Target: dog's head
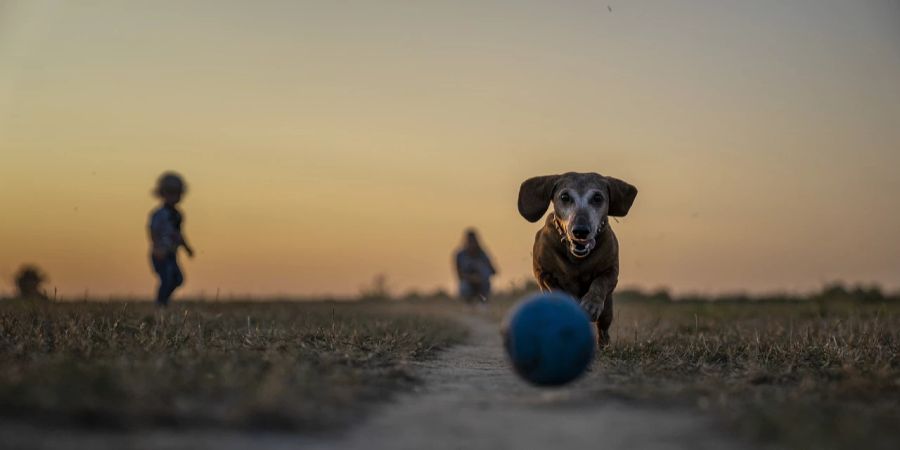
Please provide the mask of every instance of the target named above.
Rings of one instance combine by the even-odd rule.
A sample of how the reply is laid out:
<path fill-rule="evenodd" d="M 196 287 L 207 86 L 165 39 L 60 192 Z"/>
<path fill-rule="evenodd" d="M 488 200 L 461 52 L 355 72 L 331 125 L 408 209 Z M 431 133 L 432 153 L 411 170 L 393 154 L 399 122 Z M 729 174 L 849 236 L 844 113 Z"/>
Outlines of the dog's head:
<path fill-rule="evenodd" d="M 573 256 L 581 258 L 586 257 L 596 245 L 596 237 L 608 216 L 626 216 L 635 199 L 638 190 L 632 185 L 616 178 L 603 176 L 596 173 L 565 173 L 567 174 L 534 177 L 523 182 L 520 188 L 518 200 L 519 213 L 530 222 L 535 222 L 541 219 L 552 201 L 556 218 Z"/>

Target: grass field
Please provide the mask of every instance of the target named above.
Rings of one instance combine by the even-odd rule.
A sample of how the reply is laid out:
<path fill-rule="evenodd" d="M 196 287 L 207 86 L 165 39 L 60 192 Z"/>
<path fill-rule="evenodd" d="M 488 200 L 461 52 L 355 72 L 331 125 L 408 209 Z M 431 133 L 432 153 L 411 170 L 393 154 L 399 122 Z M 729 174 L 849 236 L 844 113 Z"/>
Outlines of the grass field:
<path fill-rule="evenodd" d="M 352 423 L 373 406 L 417 382 L 407 362 L 432 358 L 438 351 L 462 340 L 466 331 L 447 314 L 462 311 L 445 300 L 409 302 L 315 303 L 182 303 L 162 312 L 147 304 L 103 303 L 28 304 L 8 301 L 0 305 L 0 415 L 25 421 L 81 427 L 132 428 L 147 427 L 321 430 Z M 900 302 L 829 300 L 742 302 L 653 301 L 619 298 L 611 346 L 601 352 L 586 392 L 598 403 L 616 398 L 652 408 L 681 407 L 714 415 L 733 434 L 774 448 L 900 448 Z M 502 317 L 514 300 L 499 298 L 490 308 L 494 318 Z"/>
<path fill-rule="evenodd" d="M 721 417 L 731 430 L 756 442 L 792 448 L 900 448 L 900 302 L 770 302 L 755 302 L 620 302 L 614 328 L 614 344 L 602 354 L 598 368 L 613 388 L 596 393 L 600 396 L 616 396 L 646 402 L 667 402 L 686 404 Z"/>
<path fill-rule="evenodd" d="M 764 302 L 745 297 L 717 301 L 685 300 L 654 300 L 658 295 L 622 292 L 617 298 L 611 346 L 601 351 L 594 367 L 604 382 L 593 389 L 596 400 L 621 399 L 643 405 L 686 407 L 715 416 L 729 432 L 758 444 L 778 448 L 857 449 L 900 449 L 900 299 L 865 290 L 849 291 L 827 286 L 821 293 L 803 297 L 766 296 Z M 512 298 L 498 300 L 491 310 L 498 322 L 516 299 Z"/>
<path fill-rule="evenodd" d="M 13 419 L 73 426 L 128 428 L 152 426 L 267 428 L 315 430 L 327 429 L 358 418 L 368 406 L 415 381 L 405 362 L 432 357 L 436 351 L 460 340 L 465 331 L 452 321 L 431 315 L 398 312 L 391 305 L 323 303 L 182 303 L 161 312 L 150 304 L 102 303 L 33 304 L 11 301 L 0 304 L 0 415 Z"/>

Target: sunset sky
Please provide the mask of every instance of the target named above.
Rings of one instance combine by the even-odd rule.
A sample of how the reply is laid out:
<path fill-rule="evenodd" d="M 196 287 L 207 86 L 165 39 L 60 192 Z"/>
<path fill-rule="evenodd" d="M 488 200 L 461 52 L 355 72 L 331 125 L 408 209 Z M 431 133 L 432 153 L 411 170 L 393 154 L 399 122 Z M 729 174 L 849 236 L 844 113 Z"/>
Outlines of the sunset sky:
<path fill-rule="evenodd" d="M 900 4 L 896 1 L 503 1 L 18 1 L 0 0 L 0 293 L 12 291 L 11 277 L 21 263 L 32 262 L 44 268 L 62 295 L 151 295 L 155 282 L 149 266 L 145 222 L 156 201 L 150 194 L 156 175 L 170 168 L 183 173 L 191 188 L 183 206 L 186 232 L 200 254 L 184 264 L 188 280 L 183 296 L 204 292 L 298 295 L 354 294 L 377 273 L 386 273 L 396 291 L 452 286 L 451 253 L 468 225 L 478 227 L 501 272 L 498 286 L 530 278 L 530 252 L 536 225 L 524 221 L 515 210 L 518 186 L 526 177 L 569 171 L 595 171 L 628 180 L 641 190 L 629 216 L 612 223 L 621 243 L 621 286 L 671 286 L 675 292 L 811 290 L 830 280 L 874 282 L 900 290 Z"/>

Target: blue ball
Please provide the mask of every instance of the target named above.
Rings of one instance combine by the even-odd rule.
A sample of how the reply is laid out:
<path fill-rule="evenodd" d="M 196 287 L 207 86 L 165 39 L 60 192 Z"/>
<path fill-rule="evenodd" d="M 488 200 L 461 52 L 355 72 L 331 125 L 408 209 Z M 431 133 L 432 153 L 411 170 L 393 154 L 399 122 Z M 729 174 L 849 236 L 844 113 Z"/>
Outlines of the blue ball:
<path fill-rule="evenodd" d="M 537 294 L 522 301 L 507 315 L 504 343 L 511 362 L 518 374 L 526 380 L 536 385 L 545 386 L 557 386 L 570 382 L 578 377 L 587 369 L 593 358 L 596 345 L 595 338 L 589 318 L 572 296 L 557 292 Z"/>

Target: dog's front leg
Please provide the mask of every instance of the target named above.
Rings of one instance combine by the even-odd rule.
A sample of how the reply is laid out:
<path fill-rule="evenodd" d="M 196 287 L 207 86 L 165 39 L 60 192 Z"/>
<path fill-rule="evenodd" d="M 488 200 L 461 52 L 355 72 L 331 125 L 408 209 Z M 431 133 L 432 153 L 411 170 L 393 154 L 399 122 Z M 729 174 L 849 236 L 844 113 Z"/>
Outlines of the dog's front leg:
<path fill-rule="evenodd" d="M 588 292 L 581 299 L 580 304 L 590 317 L 591 321 L 596 323 L 598 334 L 598 341 L 601 347 L 608 345 L 610 340 L 609 331 L 613 316 L 613 303 L 612 294 L 617 284 L 617 275 L 616 271 L 611 271 L 597 278 L 592 282 Z"/>

